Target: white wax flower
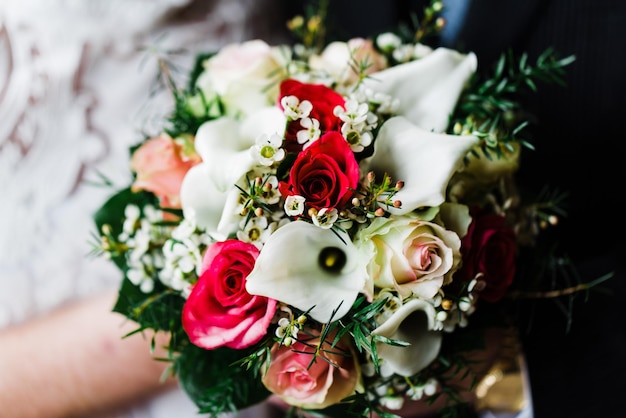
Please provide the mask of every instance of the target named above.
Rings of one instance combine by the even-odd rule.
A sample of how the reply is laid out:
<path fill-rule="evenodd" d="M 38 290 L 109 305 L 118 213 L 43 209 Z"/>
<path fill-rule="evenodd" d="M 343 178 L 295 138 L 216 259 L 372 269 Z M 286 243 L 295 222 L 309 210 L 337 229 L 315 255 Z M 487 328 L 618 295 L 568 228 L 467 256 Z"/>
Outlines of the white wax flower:
<path fill-rule="evenodd" d="M 452 112 L 461 92 L 477 67 L 477 57 L 472 53 L 465 55 L 453 50 L 444 48 L 438 48 L 425 57 L 378 72 L 363 80 L 365 86 L 377 92 L 385 93 L 399 100 L 400 105 L 399 109 L 400 115 L 404 116 L 418 126 L 428 131 L 443 132 L 448 125 L 449 116 Z"/>
<path fill-rule="evenodd" d="M 247 277 L 246 289 L 250 294 L 264 296 L 293 306 L 303 311 L 311 310 L 308 316 L 321 323 L 340 319 L 348 312 L 364 285 L 367 275 L 365 263 L 350 240 L 347 234 L 317 227 L 304 221 L 294 221 L 279 228 L 270 236 L 263 247 L 252 271 Z M 335 316 L 331 314 L 336 310 Z"/>
<path fill-rule="evenodd" d="M 434 331 L 435 319 L 435 309 L 429 302 L 418 299 L 411 299 L 403 305 L 389 318 L 371 333 L 375 335 L 379 335 L 394 340 L 403 341 L 410 344 L 406 346 L 397 346 L 384 343 L 376 343 L 378 357 L 384 361 L 385 365 L 395 373 L 402 376 L 411 376 L 422 370 L 435 360 L 440 350 L 442 338 L 441 332 Z"/>

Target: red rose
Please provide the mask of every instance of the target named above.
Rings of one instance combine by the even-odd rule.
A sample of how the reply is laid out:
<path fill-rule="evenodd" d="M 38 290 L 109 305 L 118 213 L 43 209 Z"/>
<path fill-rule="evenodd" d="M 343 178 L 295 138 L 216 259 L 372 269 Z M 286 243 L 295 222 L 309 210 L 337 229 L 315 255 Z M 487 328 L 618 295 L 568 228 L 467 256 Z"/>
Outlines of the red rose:
<path fill-rule="evenodd" d="M 211 349 L 223 346 L 239 349 L 248 347 L 256 343 L 264 336 L 276 309 L 276 301 L 265 297 L 249 295 L 245 288 L 246 278 L 254 266 L 259 251 L 254 245 L 235 240 L 213 243 L 207 250 L 203 259 L 203 272 L 188 298 L 183 308 L 182 324 L 192 343 L 200 347 Z"/>
<path fill-rule="evenodd" d="M 307 100 L 313 105 L 309 117 L 319 120 L 319 127 L 322 133 L 330 131 L 340 131 L 341 127 L 341 121 L 333 112 L 336 106 L 345 107 L 345 101 L 342 96 L 327 86 L 319 84 L 306 84 L 293 79 L 287 79 L 282 82 L 280 86 L 280 94 L 278 100 L 278 105 L 282 110 L 281 99 L 287 96 L 294 96 L 298 98 L 300 102 Z M 296 120 L 289 123 L 285 135 L 285 139 L 284 148 L 289 152 L 298 152 L 302 149 L 302 145 L 298 143 L 296 138 L 297 132 L 304 129 L 300 124 L 300 120 Z"/>
<path fill-rule="evenodd" d="M 299 195 L 305 198 L 308 206 L 318 209 L 340 207 L 346 204 L 351 198 L 354 190 L 357 186 L 359 178 L 359 167 L 349 145 L 340 133 L 332 131 L 327 133 L 298 155 L 290 171 L 289 181 L 279 183 L 279 189 L 283 197 L 291 195 Z"/>
<path fill-rule="evenodd" d="M 516 250 L 515 235 L 512 229 L 506 225 L 504 217 L 490 213 L 485 214 L 477 214 L 470 225 L 466 236 L 462 239 L 461 252 L 464 260 L 461 268 L 454 277 L 467 281 L 477 278 L 485 282 L 485 288 L 479 292 L 479 297 L 489 302 L 496 302 L 502 298 L 512 283 L 515 275 L 515 268 Z"/>

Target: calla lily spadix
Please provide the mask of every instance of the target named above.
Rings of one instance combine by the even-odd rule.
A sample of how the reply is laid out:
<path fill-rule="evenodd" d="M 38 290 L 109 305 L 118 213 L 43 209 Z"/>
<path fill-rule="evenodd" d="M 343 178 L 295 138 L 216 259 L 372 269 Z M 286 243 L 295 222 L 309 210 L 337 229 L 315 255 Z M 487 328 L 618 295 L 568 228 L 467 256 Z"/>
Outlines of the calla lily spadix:
<path fill-rule="evenodd" d="M 396 66 L 373 74 L 368 78 L 364 79 L 364 85 L 376 92 L 388 94 L 399 101 L 399 114 L 404 116 L 418 126 L 428 131 L 443 132 L 449 124 L 449 116 L 452 112 L 463 88 L 477 68 L 477 57 L 472 53 L 465 55 L 453 50 L 445 48 L 438 48 L 428 55 L 418 60 Z"/>
<path fill-rule="evenodd" d="M 303 311 L 311 310 L 308 316 L 321 323 L 338 320 L 347 313 L 363 288 L 367 277 L 366 263 L 345 233 L 320 228 L 304 221 L 294 221 L 281 227 L 269 237 L 263 247 L 252 271 L 247 277 L 246 288 L 250 294 L 264 296 L 293 306 Z"/>
<path fill-rule="evenodd" d="M 242 178 L 256 163 L 249 150 L 260 134 L 284 134 L 287 119 L 277 107 L 266 107 L 241 120 L 229 117 L 224 117 L 206 122 L 198 129 L 195 140 L 196 150 L 203 162 L 190 169 L 181 185 L 181 203 L 185 216 L 192 213 L 198 225 L 212 232 L 216 230 L 223 211 L 227 195 Z"/>
<path fill-rule="evenodd" d="M 401 207 L 397 208 L 392 206 L 388 207 L 381 202 L 381 206 L 390 213 L 398 215 L 404 215 L 420 207 L 437 206 L 445 202 L 445 193 L 447 185 L 452 176 L 462 165 L 463 159 L 470 149 L 478 142 L 478 138 L 471 136 L 461 136 L 442 134 L 427 131 L 413 124 L 406 118 L 400 116 L 391 118 L 382 125 L 376 141 L 374 153 L 368 163 L 368 170 L 372 170 L 379 175 L 389 174 L 393 181 L 404 181 L 404 186 L 392 199 L 401 201 Z"/>
<path fill-rule="evenodd" d="M 402 341 L 409 344 L 408 346 L 393 345 L 381 342 L 376 345 L 378 356 L 383 362 L 384 367 L 402 376 L 410 376 L 419 372 L 429 365 L 437 356 L 440 350 L 442 338 L 442 333 L 434 330 L 436 309 L 428 302 L 418 299 L 411 299 L 400 307 L 382 324 L 371 333 L 398 341 Z"/>

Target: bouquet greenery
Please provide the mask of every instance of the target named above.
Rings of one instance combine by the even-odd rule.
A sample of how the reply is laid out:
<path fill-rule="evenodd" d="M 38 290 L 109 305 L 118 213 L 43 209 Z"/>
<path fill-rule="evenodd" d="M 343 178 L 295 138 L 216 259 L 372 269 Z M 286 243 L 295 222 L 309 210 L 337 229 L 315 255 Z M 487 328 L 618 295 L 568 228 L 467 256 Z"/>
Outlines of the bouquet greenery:
<path fill-rule="evenodd" d="M 468 365 L 464 353 L 481 347 L 480 332 L 469 332 L 474 313 L 503 303 L 518 289 L 516 262 L 521 247 L 531 246 L 537 234 L 560 216 L 557 195 L 543 201 L 521 202 L 514 180 L 521 153 L 533 147 L 522 136 L 528 118 L 515 99 L 518 92 L 535 90 L 537 82 L 559 82 L 570 59 L 559 59 L 549 50 L 531 65 L 525 57 L 504 56 L 488 78 L 477 75 L 477 56 L 427 45 L 428 36 L 442 27 L 440 1 L 428 6 L 416 30 L 382 33 L 373 38 L 324 43 L 323 13 L 296 17 L 287 24 L 302 41 L 292 46 L 271 46 L 260 39 L 229 45 L 215 53 L 199 54 L 186 88 L 178 88 L 163 66 L 175 102 L 159 136 L 144 138 L 131 152 L 132 185 L 115 192 L 94 217 L 99 231 L 97 253 L 110 258 L 124 275 L 114 310 L 137 322 L 137 332 L 168 332 L 171 370 L 202 413 L 216 414 L 245 408 L 274 395 L 295 409 L 333 416 L 390 416 L 406 399 L 429 402 L 444 393 L 454 402 L 452 379 Z"/>

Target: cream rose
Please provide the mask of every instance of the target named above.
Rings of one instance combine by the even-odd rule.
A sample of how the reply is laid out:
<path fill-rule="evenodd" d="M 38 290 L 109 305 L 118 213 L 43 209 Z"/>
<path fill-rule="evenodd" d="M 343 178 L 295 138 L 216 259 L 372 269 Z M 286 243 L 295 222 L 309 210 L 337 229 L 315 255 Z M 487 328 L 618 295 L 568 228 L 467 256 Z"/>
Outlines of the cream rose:
<path fill-rule="evenodd" d="M 354 38 L 346 42 L 333 42 L 328 45 L 320 55 L 315 55 L 310 58 L 309 63 L 313 70 L 327 73 L 333 80 L 342 85 L 348 85 L 356 83 L 359 79 L 359 75 L 356 66 L 362 65 L 366 66 L 363 74 L 371 74 L 387 68 L 387 59 L 374 48 L 371 40 L 360 38 Z"/>
<path fill-rule="evenodd" d="M 461 240 L 456 233 L 435 223 L 408 216 L 386 218 L 378 218 L 359 233 L 355 245 L 370 256 L 368 271 L 374 287 L 396 289 L 401 296 L 406 297 L 413 295 L 425 299 L 433 298 L 444 283 L 444 279 L 457 269 L 461 258 L 460 249 Z M 372 293 L 371 285 L 367 292 Z"/>
<path fill-rule="evenodd" d="M 212 97 L 215 93 L 222 99 L 227 115 L 249 114 L 260 108 L 274 104 L 277 98 L 279 81 L 284 75 L 284 69 L 288 60 L 287 49 L 277 46 L 273 47 L 260 40 L 253 40 L 238 44 L 232 44 L 225 47 L 216 54 L 204 62 L 204 70 L 197 80 L 196 85 L 207 97 Z"/>

